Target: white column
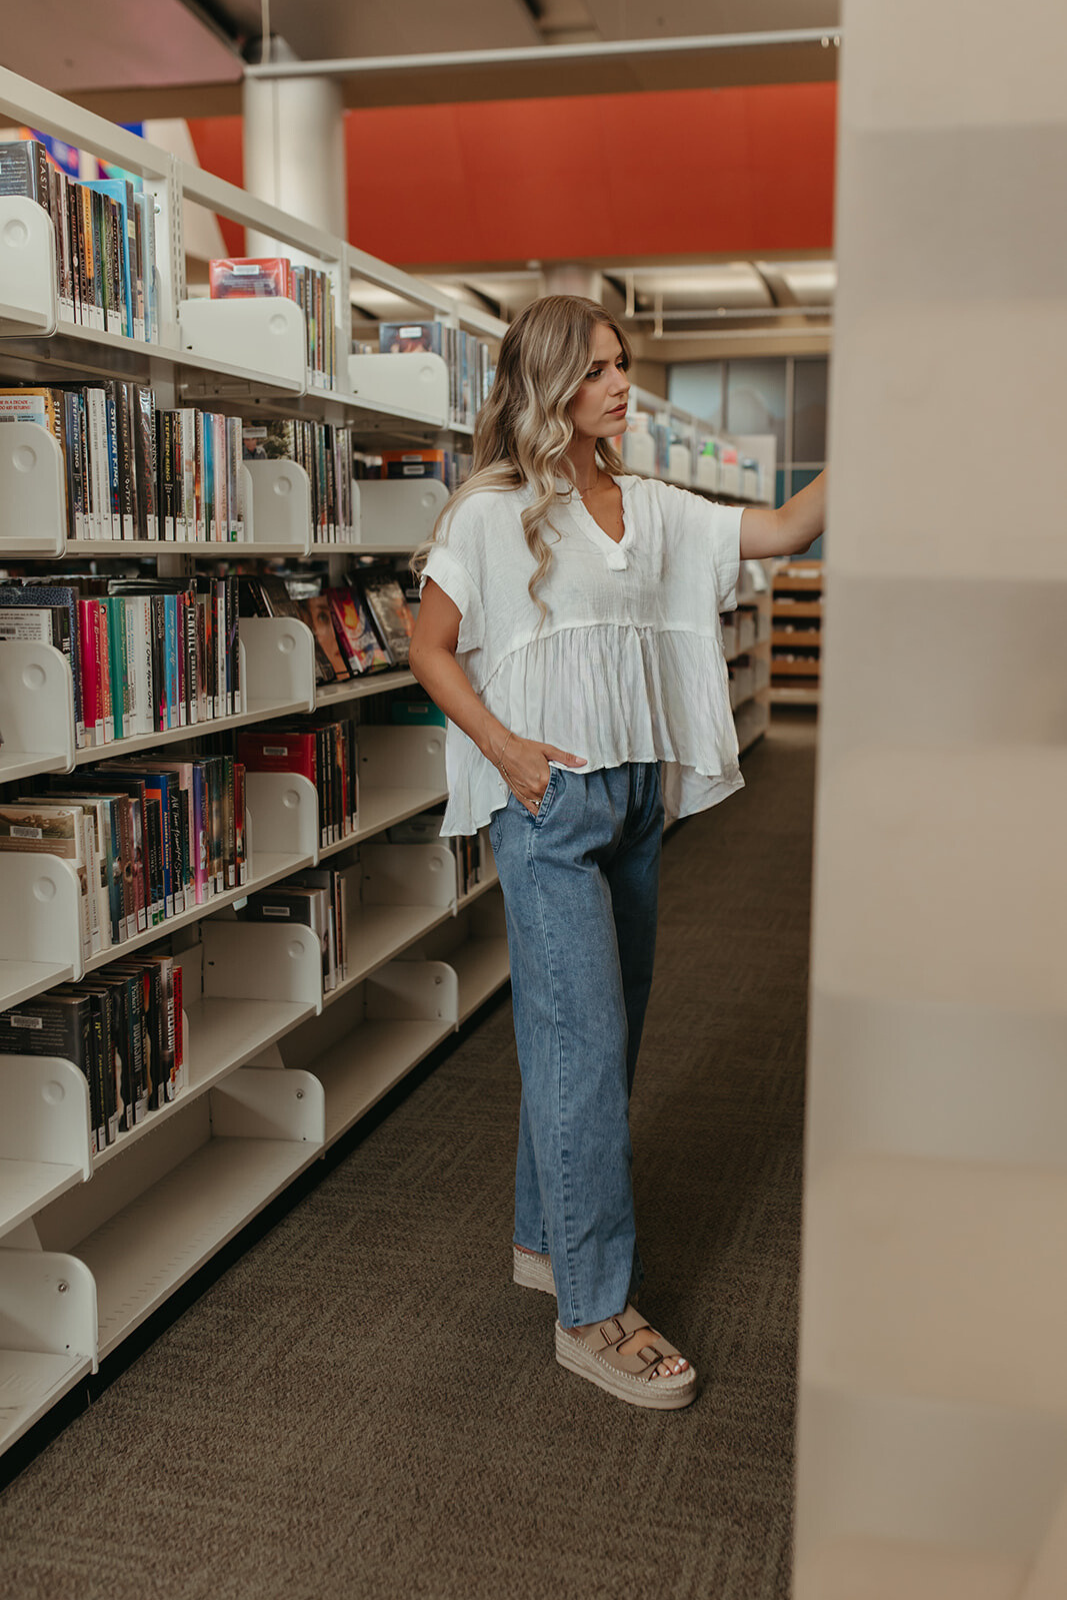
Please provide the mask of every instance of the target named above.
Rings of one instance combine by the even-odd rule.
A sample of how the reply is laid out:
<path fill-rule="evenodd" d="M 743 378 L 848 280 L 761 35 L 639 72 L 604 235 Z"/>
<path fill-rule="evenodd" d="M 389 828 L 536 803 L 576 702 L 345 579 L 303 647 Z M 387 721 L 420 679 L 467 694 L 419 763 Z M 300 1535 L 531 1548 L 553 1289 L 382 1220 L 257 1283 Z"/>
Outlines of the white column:
<path fill-rule="evenodd" d="M 244 142 L 244 186 L 250 193 L 340 238 L 346 237 L 346 193 L 343 100 L 339 81 L 317 77 L 296 77 L 288 80 L 246 78 L 243 87 Z M 274 241 L 249 229 L 247 251 L 250 256 L 268 255 L 279 252 Z M 272 39 L 271 60 L 295 59 L 283 40 Z"/>
<path fill-rule="evenodd" d="M 836 317 L 815 897 L 799 1419 L 795 1600 L 1049 1600 L 1067 1593 L 1067 610 L 1067 527 L 1060 484 L 1067 362 L 1067 93 L 1067 9 L 1061 0 L 971 0 L 846 0 L 839 126 Z"/>
<path fill-rule="evenodd" d="M 543 269 L 542 277 L 543 283 L 542 294 L 547 295 L 570 295 L 588 298 L 601 303 L 603 293 L 603 279 L 600 271 L 580 264 L 553 263 Z"/>

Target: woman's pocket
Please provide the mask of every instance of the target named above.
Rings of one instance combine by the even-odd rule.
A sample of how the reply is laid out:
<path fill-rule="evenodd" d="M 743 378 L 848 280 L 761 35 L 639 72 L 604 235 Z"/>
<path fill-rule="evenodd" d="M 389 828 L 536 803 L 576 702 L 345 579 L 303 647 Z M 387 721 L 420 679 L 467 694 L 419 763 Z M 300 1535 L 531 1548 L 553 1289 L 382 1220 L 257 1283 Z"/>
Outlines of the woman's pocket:
<path fill-rule="evenodd" d="M 541 826 L 546 819 L 552 807 L 563 781 L 562 769 L 552 765 L 550 769 L 549 780 L 540 802 L 538 810 L 533 819 L 534 826 Z"/>

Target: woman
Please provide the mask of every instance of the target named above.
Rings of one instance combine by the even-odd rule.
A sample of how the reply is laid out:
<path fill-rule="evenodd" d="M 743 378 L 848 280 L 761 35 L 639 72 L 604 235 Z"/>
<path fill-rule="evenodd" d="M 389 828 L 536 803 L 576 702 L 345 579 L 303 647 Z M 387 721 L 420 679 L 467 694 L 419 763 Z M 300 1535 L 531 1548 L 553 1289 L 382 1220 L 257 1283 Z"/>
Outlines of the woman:
<path fill-rule="evenodd" d="M 636 1246 L 627 1109 L 652 974 L 660 846 L 664 819 L 703 810 L 742 785 L 717 615 L 733 606 L 739 560 L 804 551 L 823 528 L 824 484 L 820 477 L 780 510 L 722 507 L 656 481 L 628 476 L 613 442 L 625 432 L 631 355 L 625 335 L 602 306 L 573 296 L 549 296 L 526 307 L 504 336 L 494 387 L 476 422 L 472 475 L 445 508 L 431 543 L 415 556 L 423 594 L 410 654 L 411 670 L 449 719 L 446 749 L 449 797 L 442 834 L 467 834 L 488 823 L 505 903 L 522 1092 L 516 1177 L 514 1280 L 557 1295 L 556 1352 L 558 1362 L 630 1403 L 665 1410 L 687 1405 L 696 1395 L 696 1375 L 689 1363 L 646 1324 L 631 1304 L 643 1274 Z"/>

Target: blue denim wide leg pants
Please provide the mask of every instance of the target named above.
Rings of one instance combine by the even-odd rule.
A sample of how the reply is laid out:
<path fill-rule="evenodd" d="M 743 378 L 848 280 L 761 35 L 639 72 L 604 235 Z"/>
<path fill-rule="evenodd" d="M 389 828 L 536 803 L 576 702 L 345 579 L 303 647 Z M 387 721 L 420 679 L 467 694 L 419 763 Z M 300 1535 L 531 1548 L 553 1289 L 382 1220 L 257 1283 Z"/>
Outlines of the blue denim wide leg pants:
<path fill-rule="evenodd" d="M 554 766 L 536 819 L 514 797 L 492 818 L 491 836 L 505 904 L 522 1095 L 516 1176 L 515 1243 L 551 1256 L 560 1320 L 565 1327 L 592 1323 L 620 1313 L 643 1274 L 637 1251 L 631 1176 L 629 1098 L 652 977 L 663 817 L 658 764 L 635 763 L 590 773 Z"/>

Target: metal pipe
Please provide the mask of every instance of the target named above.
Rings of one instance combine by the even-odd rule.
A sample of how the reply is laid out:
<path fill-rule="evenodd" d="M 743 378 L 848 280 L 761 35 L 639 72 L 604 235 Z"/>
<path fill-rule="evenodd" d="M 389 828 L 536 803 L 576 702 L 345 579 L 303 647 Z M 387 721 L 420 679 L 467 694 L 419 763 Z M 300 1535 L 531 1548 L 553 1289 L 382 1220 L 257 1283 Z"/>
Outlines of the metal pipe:
<path fill-rule="evenodd" d="M 814 28 L 637 40 L 598 41 L 477 51 L 455 51 L 434 53 L 245 64 L 245 75 L 250 78 L 284 78 L 304 76 L 350 76 L 446 69 L 560 64 L 564 62 L 600 62 L 623 61 L 643 57 L 796 45 L 839 46 L 842 36 L 839 28 Z"/>
<path fill-rule="evenodd" d="M 657 295 L 657 308 L 622 312 L 619 319 L 629 321 L 653 321 L 658 325 L 671 321 L 690 321 L 704 319 L 716 323 L 729 319 L 772 319 L 833 316 L 833 305 L 811 305 L 795 304 L 778 307 L 704 307 L 662 310 L 661 297 Z"/>

